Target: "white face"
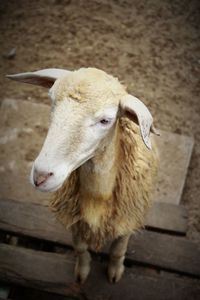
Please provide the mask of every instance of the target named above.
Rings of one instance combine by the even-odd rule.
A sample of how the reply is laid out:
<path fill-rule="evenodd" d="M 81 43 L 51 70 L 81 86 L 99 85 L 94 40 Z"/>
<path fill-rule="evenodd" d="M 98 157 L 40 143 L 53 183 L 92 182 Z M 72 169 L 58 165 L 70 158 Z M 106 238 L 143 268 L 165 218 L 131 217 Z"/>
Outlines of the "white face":
<path fill-rule="evenodd" d="M 30 180 L 33 185 L 34 186 L 41 191 L 50 192 L 54 191 L 61 187 L 66 178 L 76 169 L 95 155 L 95 151 L 105 143 L 107 137 L 114 127 L 117 115 L 118 107 L 114 106 L 110 106 L 94 111 L 94 107 L 90 107 L 88 104 L 77 102 L 71 99 L 65 99 L 52 105 L 52 118 L 49 130 L 45 141 L 40 153 L 34 163 L 31 172 Z"/>

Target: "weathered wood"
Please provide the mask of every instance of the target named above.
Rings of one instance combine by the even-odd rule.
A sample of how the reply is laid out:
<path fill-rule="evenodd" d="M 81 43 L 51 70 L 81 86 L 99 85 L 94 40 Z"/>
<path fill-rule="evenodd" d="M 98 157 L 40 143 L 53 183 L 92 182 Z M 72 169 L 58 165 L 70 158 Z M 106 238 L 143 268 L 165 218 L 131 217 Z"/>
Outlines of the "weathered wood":
<path fill-rule="evenodd" d="M 175 204 L 179 204 L 180 202 L 186 177 L 193 148 L 194 144 L 194 138 L 182 135 L 169 133 L 170 132 L 161 131 L 161 137 L 155 137 L 158 145 L 160 157 L 160 164 L 159 168 L 158 177 L 157 188 L 155 194 L 155 200 L 159 202 L 163 202 Z"/>
<path fill-rule="evenodd" d="M 20 202 L 15 200 L 5 199 L 0 199 L 0 228 L 22 234 L 29 235 L 35 237 L 49 240 L 53 240 L 58 242 L 61 240 L 62 243 L 65 238 L 67 243 L 66 231 L 63 230 L 63 226 L 57 222 L 53 213 L 46 207 L 42 205 L 34 203 L 24 202 Z M 186 209 L 183 207 L 170 204 L 160 203 L 155 203 L 147 216 L 146 225 L 152 228 L 169 231 L 181 234 L 185 234 L 187 228 Z M 61 238 L 59 238 L 60 234 Z"/>
<path fill-rule="evenodd" d="M 188 240 L 179 238 L 178 237 L 161 234 L 154 232 L 149 232 L 143 231 L 142 233 L 132 237 L 129 244 L 127 257 L 134 262 L 143 263 L 178 272 L 196 276 L 200 276 L 200 250 L 198 249 L 196 244 Z M 68 231 L 57 222 L 53 214 L 48 211 L 48 208 L 38 205 L 32 205 L 14 201 L 2 199 L 0 202 L 0 228 L 4 230 L 34 237 L 59 243 L 66 245 L 72 245 L 71 236 Z"/>
<path fill-rule="evenodd" d="M 153 206 L 149 211 L 146 217 L 146 223 L 145 221 L 146 226 L 147 226 L 154 229 L 159 229 L 163 231 L 174 232 L 174 233 L 185 234 L 187 230 L 187 217 L 188 217 L 186 208 L 181 205 L 176 205 L 169 203 L 155 202 Z"/>
<path fill-rule="evenodd" d="M 87 300 L 92 300 L 96 299 L 101 300 L 171 300 L 178 300 L 176 299 L 185 300 L 199 300 L 200 290 L 200 285 L 199 280 L 191 281 L 186 279 L 182 280 L 172 274 L 165 274 L 165 276 L 159 275 L 151 269 L 147 270 L 143 268 L 139 271 L 137 267 L 130 268 L 126 268 L 125 273 L 121 280 L 117 283 L 111 285 L 108 281 L 106 277 L 106 270 L 107 266 L 103 266 L 96 263 L 93 269 L 90 277 L 84 288 L 85 295 Z"/>
<path fill-rule="evenodd" d="M 92 270 L 87 282 L 82 286 L 74 283 L 73 269 L 74 267 L 74 258 L 70 253 L 66 255 L 36 251 L 3 244 L 0 244 L 0 279 L 16 283 L 21 285 L 40 289 L 65 295 L 82 295 L 83 299 L 94 300 L 92 299 L 107 300 L 119 300 L 124 299 L 129 300 L 136 299 L 134 300 L 177 299 L 185 300 L 188 299 L 192 300 L 197 299 L 200 292 L 200 288 L 199 281 L 190 279 L 186 280 L 181 280 L 172 274 L 164 277 L 153 272 L 153 270 L 145 270 L 141 273 L 137 267 L 127 268 L 124 276 L 120 282 L 115 285 L 109 283 L 106 277 L 105 266 L 93 260 Z"/>
<path fill-rule="evenodd" d="M 17 288 L 15 288 L 12 294 L 13 300 L 86 300 L 79 296 L 73 297 L 75 296 L 65 295 L 59 295 L 59 294 L 46 291 L 32 288 L 28 287 L 21 286 L 17 285 Z"/>
<path fill-rule="evenodd" d="M 72 293 L 77 290 L 77 286 L 74 282 L 73 270 L 74 268 L 74 260 L 73 255 L 65 255 L 53 254 L 45 252 L 32 250 L 4 244 L 0 244 L 0 279 L 7 282 L 14 282 L 25 286 L 29 286 L 35 288 L 39 288 L 50 291 L 54 292 L 58 292 L 60 290 L 61 293 Z"/>
<path fill-rule="evenodd" d="M 125 257 L 133 261 L 155 266 L 172 271 L 195 276 L 200 278 L 200 249 L 198 244 L 190 241 L 186 239 L 174 236 L 170 236 L 166 234 L 161 234 L 153 232 L 147 231 L 143 231 L 136 236 L 131 238 L 128 247 L 128 251 Z"/>
<path fill-rule="evenodd" d="M 25 235 L 37 238 L 51 241 L 55 242 L 69 245 L 71 242 L 71 235 L 65 229 L 56 219 L 54 214 L 50 211 L 48 207 L 35 203 L 23 202 L 7 199 L 0 199 L 0 229 L 7 231 L 16 233 L 21 235 Z"/>
<path fill-rule="evenodd" d="M 21 201 L 38 202 L 48 203 L 48 195 L 37 192 L 31 187 L 28 178 L 31 166 L 31 161 L 36 157 L 40 150 L 46 134 L 49 120 L 50 106 L 42 104 L 31 103 L 27 101 L 23 101 L 11 99 L 5 99 L 2 103 L 0 110 L 0 128 L 2 128 L 1 141 L 1 147 L 5 150 L 0 152 L 1 170 L 1 174 L 0 189 L 2 197 L 14 198 Z M 157 191 L 155 195 L 157 201 L 179 204 L 191 155 L 193 146 L 193 138 L 167 132 L 161 131 L 161 136 L 157 138 L 160 151 L 160 160 L 161 164 L 158 177 L 159 179 Z"/>

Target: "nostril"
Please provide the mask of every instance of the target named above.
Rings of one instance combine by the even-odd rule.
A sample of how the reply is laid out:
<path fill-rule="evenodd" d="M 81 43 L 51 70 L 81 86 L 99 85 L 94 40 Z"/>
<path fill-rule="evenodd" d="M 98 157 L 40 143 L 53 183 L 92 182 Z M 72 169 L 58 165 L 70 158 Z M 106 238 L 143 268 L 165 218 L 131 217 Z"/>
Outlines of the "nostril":
<path fill-rule="evenodd" d="M 51 172 L 47 174 L 50 176 L 53 176 L 53 172 Z"/>

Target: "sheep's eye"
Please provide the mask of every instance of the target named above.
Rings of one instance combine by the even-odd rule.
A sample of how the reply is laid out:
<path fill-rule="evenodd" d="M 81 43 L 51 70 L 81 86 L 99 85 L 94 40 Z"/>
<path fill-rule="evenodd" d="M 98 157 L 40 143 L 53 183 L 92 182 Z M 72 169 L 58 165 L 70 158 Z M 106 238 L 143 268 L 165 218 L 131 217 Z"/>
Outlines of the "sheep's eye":
<path fill-rule="evenodd" d="M 106 125 L 110 123 L 110 120 L 106 119 L 101 119 L 100 122 L 101 124 Z"/>

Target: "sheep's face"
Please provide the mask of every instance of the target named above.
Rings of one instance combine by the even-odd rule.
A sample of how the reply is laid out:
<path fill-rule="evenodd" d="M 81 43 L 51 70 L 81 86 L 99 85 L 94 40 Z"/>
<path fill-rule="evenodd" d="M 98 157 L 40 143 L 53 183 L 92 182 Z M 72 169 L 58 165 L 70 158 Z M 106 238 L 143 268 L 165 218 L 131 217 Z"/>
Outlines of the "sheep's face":
<path fill-rule="evenodd" d="M 52 100 L 52 107 L 50 127 L 45 141 L 41 151 L 34 163 L 31 174 L 31 180 L 32 184 L 42 191 L 54 191 L 60 187 L 64 181 L 71 173 L 85 162 L 93 157 L 100 148 L 104 147 L 111 140 L 113 135 L 118 112 L 118 101 L 116 95 L 113 97 L 111 87 L 105 89 L 105 83 L 99 81 L 95 83 L 94 78 L 85 80 L 80 75 L 76 81 L 76 76 L 71 78 L 64 78 L 56 81 L 49 93 Z M 38 185 L 36 181 L 39 176 Z M 48 173 L 48 180 L 45 179 Z"/>
<path fill-rule="evenodd" d="M 146 146 L 151 149 L 150 136 L 150 130 L 156 133 L 152 123 L 153 119 L 147 107 L 138 99 L 126 93 L 123 87 L 117 79 L 100 70 L 92 68 L 83 68 L 73 72 L 60 69 L 47 69 L 29 73 L 24 73 L 13 75 L 9 75 L 8 77 L 15 80 L 51 88 L 49 93 L 52 100 L 52 111 L 50 127 L 45 141 L 41 151 L 33 165 L 31 173 L 31 181 L 34 186 L 42 191 L 54 191 L 60 187 L 71 172 L 96 155 L 99 149 L 102 149 L 109 144 L 113 136 L 118 113 L 123 114 L 128 112 L 128 116 L 135 121 L 135 116 L 140 127 L 141 135 Z"/>
<path fill-rule="evenodd" d="M 104 146 L 108 142 L 106 137 L 112 135 L 117 114 L 117 107 L 113 106 L 110 106 L 102 110 L 99 110 L 94 113 L 89 109 L 87 110 L 83 104 L 77 103 L 69 99 L 65 99 L 53 108 L 52 118 L 50 127 L 42 149 L 33 166 L 31 174 L 31 181 L 34 186 L 34 174 L 53 174 L 45 182 L 37 187 L 40 191 L 53 191 L 60 187 L 64 181 L 71 173 L 85 162 L 94 156 L 97 149 Z"/>

